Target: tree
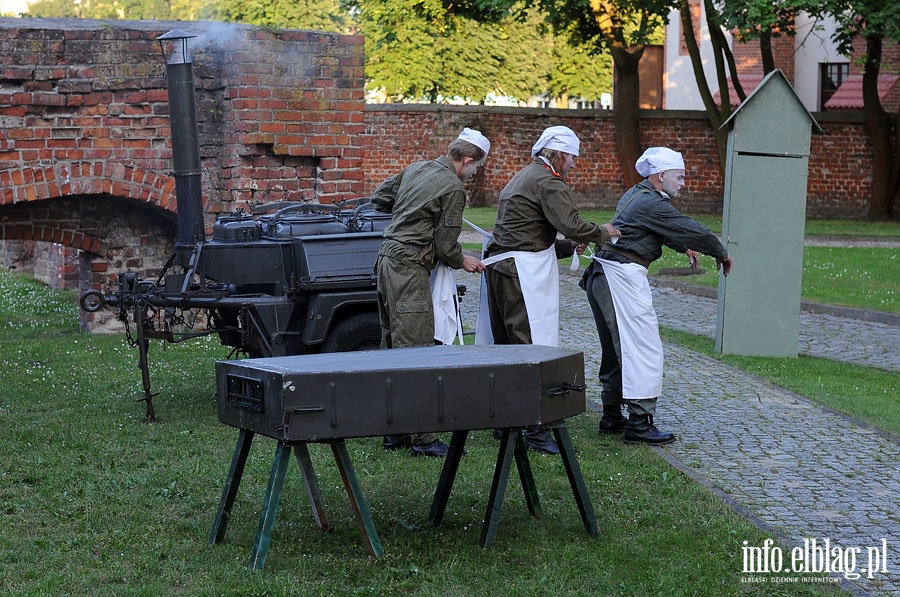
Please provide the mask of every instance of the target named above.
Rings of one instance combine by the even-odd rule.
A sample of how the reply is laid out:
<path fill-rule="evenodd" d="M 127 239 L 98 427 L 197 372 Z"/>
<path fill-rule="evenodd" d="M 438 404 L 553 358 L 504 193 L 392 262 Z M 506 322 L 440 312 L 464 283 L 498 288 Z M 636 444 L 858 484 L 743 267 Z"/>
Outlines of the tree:
<path fill-rule="evenodd" d="M 851 56 L 855 42 L 864 46 L 862 67 L 863 73 L 862 91 L 866 126 L 873 148 L 872 189 L 868 217 L 872 219 L 900 219 L 900 145 L 900 135 L 898 129 L 900 112 L 889 115 L 882 104 L 877 85 L 881 70 L 886 67 L 896 69 L 898 65 L 887 65 L 882 62 L 884 42 L 900 43 L 900 5 L 893 0 L 870 0 L 854 1 L 838 0 L 826 2 L 824 8 L 838 21 L 839 29 L 834 37 L 840 51 Z"/>
<path fill-rule="evenodd" d="M 722 27 L 733 29 L 740 40 L 760 38 L 765 73 L 774 68 L 770 46 L 765 41 L 778 34 L 793 34 L 793 16 L 802 10 L 814 17 L 832 15 L 839 26 L 834 39 L 843 55 L 853 55 L 854 44 L 862 45 L 863 101 L 866 127 L 873 146 L 872 191 L 868 216 L 872 219 L 900 218 L 900 136 L 897 131 L 900 114 L 888 114 L 882 104 L 877 87 L 880 71 L 886 66 L 898 68 L 881 62 L 884 42 L 900 42 L 900 4 L 892 0 L 764 0 L 731 0 L 714 5 L 712 0 L 704 0 L 710 32 L 715 52 L 721 102 L 718 107 L 714 103 L 700 65 L 700 57 L 690 20 L 687 0 L 680 0 L 681 18 L 700 93 L 717 135 L 721 164 L 724 165 L 727 134 L 719 128 L 730 113 L 726 69 L 742 101 L 745 97 L 734 68 L 734 61 L 722 34 Z"/>
<path fill-rule="evenodd" d="M 191 20 L 195 18 L 194 3 L 189 0 L 37 0 L 28 3 L 28 16 L 49 19 L 53 18 L 74 19 L 93 19 L 116 20 L 121 19 L 142 20 L 172 19 Z"/>
<path fill-rule="evenodd" d="M 609 88 L 602 85 L 610 77 L 602 75 L 603 67 L 586 61 L 587 51 L 567 48 L 566 37 L 553 36 L 545 25 L 546 16 L 535 7 L 498 0 L 457 4 L 436 0 L 358 0 L 353 7 L 361 33 L 366 37 L 368 88 L 380 90 L 390 98 L 406 100 L 447 101 L 450 97 L 481 103 L 490 95 L 506 95 L 523 103 L 533 96 L 549 90 L 558 96 L 573 91 L 587 99 L 594 99 Z M 583 69 L 580 73 L 569 67 L 573 64 Z"/>
<path fill-rule="evenodd" d="M 597 54 L 592 47 L 565 40 L 556 39 L 553 45 L 552 60 L 548 88 L 557 100 L 557 105 L 564 107 L 568 105 L 568 98 L 575 97 L 590 101 L 599 100 L 602 94 L 613 91 L 613 73 L 611 56 L 605 51 Z"/>
<path fill-rule="evenodd" d="M 620 167 L 626 186 L 631 186 L 641 179 L 632 167 L 641 153 L 639 112 L 640 84 L 638 65 L 646 47 L 663 28 L 671 3 L 667 0 L 537 0 L 549 16 L 550 21 L 558 31 L 565 32 L 598 54 L 605 49 L 612 56 L 616 80 L 614 103 L 615 140 Z"/>
<path fill-rule="evenodd" d="M 716 76 L 720 97 L 719 105 L 714 101 L 703 67 L 698 42 L 694 33 L 689 0 L 679 0 L 679 9 L 685 43 L 689 53 L 699 92 L 716 138 L 720 169 L 725 167 L 727 147 L 727 131 L 720 127 L 732 115 L 729 77 L 741 103 L 747 97 L 739 79 L 732 51 L 724 31 L 731 31 L 738 40 L 743 43 L 754 39 L 759 40 L 763 73 L 767 74 L 776 68 L 771 40 L 782 35 L 795 36 L 794 15 L 801 10 L 816 11 L 815 0 L 730 0 L 726 1 L 702 0 L 716 68 Z"/>
<path fill-rule="evenodd" d="M 253 25 L 340 32 L 348 31 L 351 21 L 349 12 L 341 6 L 340 0 L 211 0 L 200 9 L 198 16 L 203 19 L 245 23 Z"/>
<path fill-rule="evenodd" d="M 551 47 L 555 49 L 555 39 L 546 29 L 544 25 L 545 16 L 534 7 L 529 7 L 519 4 L 512 9 L 509 15 L 500 20 L 498 29 L 507 55 L 501 64 L 497 74 L 497 93 L 513 98 L 523 105 L 532 97 L 545 93 L 551 88 L 550 82 L 554 61 L 554 54 L 546 50 Z"/>
<path fill-rule="evenodd" d="M 86 0 L 82 1 L 70 0 L 36 0 L 28 4 L 28 16 L 40 18 L 82 18 L 112 20 L 128 19 L 135 20 L 178 19 L 189 20 L 194 18 L 194 5 L 188 0 Z"/>
<path fill-rule="evenodd" d="M 725 29 L 733 31 L 738 41 L 742 43 L 755 39 L 759 40 L 764 75 L 776 69 L 772 46 L 772 39 L 783 35 L 792 36 L 796 34 L 794 16 L 801 10 L 812 9 L 813 5 L 802 0 L 798 1 L 769 0 L 763 1 L 746 0 L 722 2 L 718 3 L 715 8 L 717 22 Z"/>
<path fill-rule="evenodd" d="M 695 35 L 689 0 L 679 0 L 679 10 L 686 47 L 688 51 L 699 92 L 715 135 L 720 168 L 724 169 L 727 150 L 727 131 L 722 130 L 721 125 L 731 116 L 731 101 L 728 80 L 729 75 L 740 100 L 744 100 L 746 96 L 738 78 L 734 58 L 727 40 L 722 30 L 722 19 L 717 16 L 717 10 L 711 0 L 704 0 L 704 10 L 712 47 L 720 99 L 720 103 L 716 104 L 704 71 L 698 40 Z"/>
<path fill-rule="evenodd" d="M 435 101 L 457 96 L 475 101 L 481 101 L 496 89 L 495 80 L 502 59 L 502 44 L 497 43 L 497 33 L 491 25 L 482 25 L 470 19 L 447 12 L 440 2 L 407 2 L 395 0 L 365 0 L 358 3 L 357 21 L 361 32 L 366 36 L 367 76 L 370 88 L 381 89 L 389 98 Z"/>

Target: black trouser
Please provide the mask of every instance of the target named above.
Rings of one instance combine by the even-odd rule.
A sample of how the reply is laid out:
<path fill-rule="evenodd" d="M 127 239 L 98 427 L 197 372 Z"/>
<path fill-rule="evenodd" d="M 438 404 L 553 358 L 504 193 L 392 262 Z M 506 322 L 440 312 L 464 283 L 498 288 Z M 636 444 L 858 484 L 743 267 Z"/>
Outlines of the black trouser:
<path fill-rule="evenodd" d="M 657 398 L 623 401 L 622 392 L 621 350 L 618 328 L 612 296 L 607 281 L 600 264 L 594 262 L 586 272 L 582 281 L 582 287 L 586 292 L 594 318 L 601 346 L 601 361 L 598 377 L 602 387 L 600 397 L 604 406 L 614 407 L 626 404 L 630 413 L 637 415 L 655 415 Z"/>

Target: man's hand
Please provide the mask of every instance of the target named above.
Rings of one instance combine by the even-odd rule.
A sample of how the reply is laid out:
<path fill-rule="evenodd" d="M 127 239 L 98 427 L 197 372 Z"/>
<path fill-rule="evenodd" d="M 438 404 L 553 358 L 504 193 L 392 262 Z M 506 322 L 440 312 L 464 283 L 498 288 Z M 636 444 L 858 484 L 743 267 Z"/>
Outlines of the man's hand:
<path fill-rule="evenodd" d="M 728 276 L 733 266 L 733 259 L 730 255 L 726 260 L 722 261 L 717 260 L 717 269 L 721 266 L 723 275 L 726 277 Z"/>
<path fill-rule="evenodd" d="M 621 237 L 621 232 L 610 223 L 606 223 L 601 226 L 606 229 L 610 237 Z"/>
<path fill-rule="evenodd" d="M 469 273 L 480 273 L 484 271 L 485 267 L 480 260 L 472 256 L 464 255 L 463 260 L 462 269 Z"/>
<path fill-rule="evenodd" d="M 697 269 L 699 262 L 699 254 L 695 251 L 688 249 L 685 254 L 689 257 L 689 267 L 692 269 Z"/>

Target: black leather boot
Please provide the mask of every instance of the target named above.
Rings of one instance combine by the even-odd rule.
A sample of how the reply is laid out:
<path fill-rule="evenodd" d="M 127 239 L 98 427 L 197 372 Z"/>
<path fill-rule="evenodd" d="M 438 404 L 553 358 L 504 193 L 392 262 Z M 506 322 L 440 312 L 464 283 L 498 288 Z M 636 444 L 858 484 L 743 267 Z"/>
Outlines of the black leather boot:
<path fill-rule="evenodd" d="M 401 434 L 399 435 L 385 435 L 383 439 L 383 449 L 392 451 L 411 446 L 412 442 L 411 434 Z"/>
<path fill-rule="evenodd" d="M 550 454 L 559 454 L 560 450 L 555 440 L 552 436 L 550 429 L 530 428 L 525 430 L 525 442 L 528 449 Z"/>
<path fill-rule="evenodd" d="M 598 425 L 598 432 L 601 434 L 615 434 L 621 432 L 625 427 L 627 420 L 622 414 L 621 405 L 603 405 L 603 413 Z"/>
<path fill-rule="evenodd" d="M 630 444 L 666 445 L 673 442 L 677 439 L 674 434 L 669 432 L 660 432 L 653 423 L 652 415 L 642 415 L 630 414 L 627 422 L 624 427 L 624 443 Z"/>
<path fill-rule="evenodd" d="M 432 442 L 427 444 L 411 444 L 411 456 L 446 457 L 450 448 L 439 439 L 437 439 Z"/>

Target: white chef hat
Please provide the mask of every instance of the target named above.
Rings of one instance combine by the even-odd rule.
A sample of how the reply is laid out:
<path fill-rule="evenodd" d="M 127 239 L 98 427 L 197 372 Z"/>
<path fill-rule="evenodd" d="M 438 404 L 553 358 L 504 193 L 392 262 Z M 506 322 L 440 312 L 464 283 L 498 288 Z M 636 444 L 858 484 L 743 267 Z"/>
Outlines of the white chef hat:
<path fill-rule="evenodd" d="M 580 141 L 574 132 L 569 128 L 565 126 L 552 126 L 545 129 L 538 140 L 534 145 L 531 152 L 533 158 L 540 150 L 544 148 L 562 151 L 575 156 L 579 156 Z"/>
<path fill-rule="evenodd" d="M 646 150 L 636 162 L 635 167 L 638 173 L 643 177 L 647 177 L 653 174 L 670 170 L 684 170 L 685 166 L 682 154 L 666 147 L 651 147 Z"/>
<path fill-rule="evenodd" d="M 480 131 L 465 127 L 459 135 L 458 139 L 468 142 L 480 148 L 487 155 L 489 152 L 491 144 L 487 137 L 483 135 Z"/>

